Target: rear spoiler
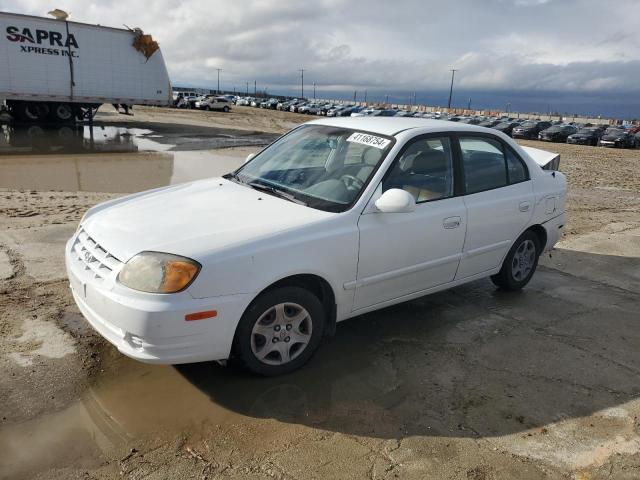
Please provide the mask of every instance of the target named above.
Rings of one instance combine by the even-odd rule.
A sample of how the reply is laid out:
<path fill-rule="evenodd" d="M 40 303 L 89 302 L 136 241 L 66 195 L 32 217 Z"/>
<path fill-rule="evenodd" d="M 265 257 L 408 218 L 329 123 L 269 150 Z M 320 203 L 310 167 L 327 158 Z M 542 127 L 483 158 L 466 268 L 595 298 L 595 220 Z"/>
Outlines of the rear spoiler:
<path fill-rule="evenodd" d="M 559 170 L 560 158 L 560 154 L 555 153 L 546 151 L 531 147 L 521 146 L 521 147 L 529 156 L 533 160 L 539 165 L 542 169 L 547 170 L 555 171 Z"/>

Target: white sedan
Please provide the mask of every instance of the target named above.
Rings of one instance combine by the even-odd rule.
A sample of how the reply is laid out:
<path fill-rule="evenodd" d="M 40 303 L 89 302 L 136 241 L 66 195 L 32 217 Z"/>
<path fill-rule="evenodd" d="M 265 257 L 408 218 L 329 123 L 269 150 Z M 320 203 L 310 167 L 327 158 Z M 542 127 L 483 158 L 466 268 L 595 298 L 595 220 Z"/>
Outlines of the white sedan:
<path fill-rule="evenodd" d="M 252 371 L 267 376 L 291 371 L 308 361 L 325 335 L 332 334 L 338 321 L 488 276 L 502 289 L 515 290 L 527 285 L 536 268 L 539 255 L 557 242 L 565 223 L 566 179 L 557 169 L 558 155 L 520 146 L 501 132 L 470 125 L 426 119 L 363 117 L 317 120 L 298 127 L 251 158 L 239 169 L 225 176 L 143 192 L 106 202 L 89 209 L 66 248 L 66 265 L 75 302 L 91 325 L 124 354 L 144 362 L 172 364 L 237 358 Z"/>

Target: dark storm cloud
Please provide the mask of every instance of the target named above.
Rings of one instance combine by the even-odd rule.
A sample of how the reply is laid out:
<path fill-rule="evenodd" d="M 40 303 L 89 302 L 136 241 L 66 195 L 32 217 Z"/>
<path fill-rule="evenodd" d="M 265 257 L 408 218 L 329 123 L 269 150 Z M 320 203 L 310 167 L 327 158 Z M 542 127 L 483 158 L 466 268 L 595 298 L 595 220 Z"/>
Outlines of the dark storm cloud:
<path fill-rule="evenodd" d="M 640 76 L 640 28 L 640 2 L 633 0 L 617 0 L 614 6 L 601 0 L 492 0 L 424 1 L 412 0 L 388 2 L 328 0 L 310 2 L 284 1 L 207 1 L 203 0 L 139 2 L 70 0 L 59 6 L 71 12 L 74 20 L 117 26 L 124 24 L 141 27 L 159 40 L 174 83 L 212 85 L 216 67 L 223 68 L 222 83 L 227 88 L 244 88 L 245 82 L 257 79 L 261 87 L 267 86 L 274 90 L 295 88 L 299 81 L 299 68 L 305 67 L 307 82 L 316 82 L 325 90 L 380 88 L 401 90 L 442 88 L 448 84 L 451 66 L 458 68 L 457 80 L 464 89 L 624 91 L 638 91 L 640 87 L 635 80 Z M 52 7 L 50 2 L 31 0 L 0 0 L 0 9 L 35 14 L 44 14 Z"/>

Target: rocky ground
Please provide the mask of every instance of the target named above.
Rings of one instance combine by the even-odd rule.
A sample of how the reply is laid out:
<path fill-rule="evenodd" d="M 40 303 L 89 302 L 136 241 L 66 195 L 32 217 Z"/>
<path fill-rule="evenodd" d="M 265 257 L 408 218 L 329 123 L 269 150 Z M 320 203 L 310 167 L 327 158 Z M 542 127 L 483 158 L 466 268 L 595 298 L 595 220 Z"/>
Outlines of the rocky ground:
<path fill-rule="evenodd" d="M 542 259 L 540 269 L 524 292 L 513 294 L 496 291 L 489 281 L 482 281 L 362 316 L 339 325 L 337 336 L 326 342 L 308 366 L 289 376 L 262 380 L 213 363 L 179 367 L 143 365 L 122 357 L 87 328 L 71 299 L 64 273 L 63 248 L 87 208 L 121 193 L 1 189 L 0 197 L 0 478 L 81 479 L 248 478 L 377 478 L 492 479 L 513 478 L 636 479 L 640 471 L 640 150 L 619 150 L 526 142 L 533 146 L 559 152 L 570 184 L 567 233 L 556 250 Z M 134 117 L 118 117 L 107 111 L 99 121 L 137 126 L 163 124 L 167 135 L 175 123 L 180 131 L 215 128 L 277 134 L 310 117 L 238 107 L 232 114 L 136 108 Z M 144 172 L 132 170 L 129 181 L 144 185 Z M 30 165 L 40 157 L 26 155 L 21 160 Z M 16 159 L 0 156 L 0 172 L 5 163 Z"/>

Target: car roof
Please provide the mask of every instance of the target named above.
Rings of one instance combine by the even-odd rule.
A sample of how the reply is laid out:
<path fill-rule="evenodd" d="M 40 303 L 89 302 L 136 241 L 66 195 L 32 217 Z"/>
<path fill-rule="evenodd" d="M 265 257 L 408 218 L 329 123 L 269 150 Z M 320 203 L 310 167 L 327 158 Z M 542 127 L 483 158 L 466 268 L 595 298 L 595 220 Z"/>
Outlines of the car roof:
<path fill-rule="evenodd" d="M 352 129 L 360 129 L 368 132 L 381 134 L 382 135 L 393 136 L 403 131 L 414 129 L 420 129 L 425 133 L 434 132 L 457 131 L 466 131 L 489 132 L 495 133 L 495 130 L 488 129 L 484 127 L 447 121 L 412 117 L 364 117 L 338 117 L 315 120 L 307 123 L 311 124 L 331 126 Z"/>

